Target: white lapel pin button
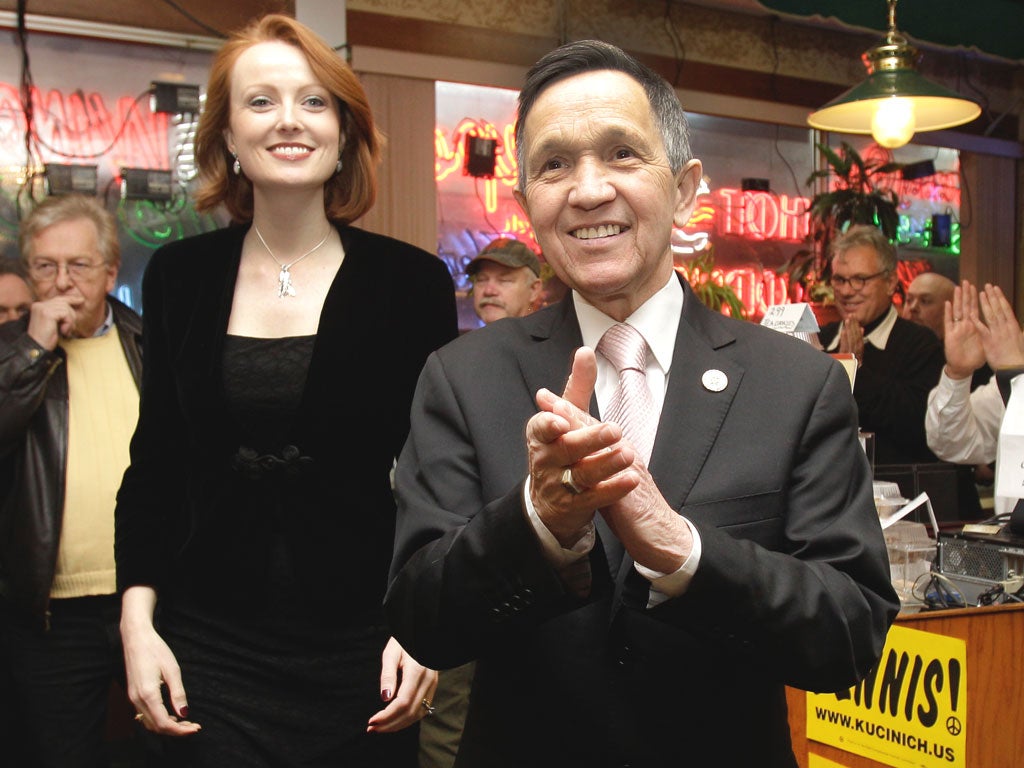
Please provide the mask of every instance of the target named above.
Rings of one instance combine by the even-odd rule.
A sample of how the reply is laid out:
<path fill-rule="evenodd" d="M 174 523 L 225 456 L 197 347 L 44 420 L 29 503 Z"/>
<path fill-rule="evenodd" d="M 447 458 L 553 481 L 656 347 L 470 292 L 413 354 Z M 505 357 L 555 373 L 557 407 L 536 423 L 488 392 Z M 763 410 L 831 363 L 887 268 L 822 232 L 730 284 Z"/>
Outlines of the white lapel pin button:
<path fill-rule="evenodd" d="M 728 379 L 725 373 L 716 369 L 711 369 L 703 373 L 702 380 L 703 387 L 712 392 L 721 392 L 728 386 Z"/>

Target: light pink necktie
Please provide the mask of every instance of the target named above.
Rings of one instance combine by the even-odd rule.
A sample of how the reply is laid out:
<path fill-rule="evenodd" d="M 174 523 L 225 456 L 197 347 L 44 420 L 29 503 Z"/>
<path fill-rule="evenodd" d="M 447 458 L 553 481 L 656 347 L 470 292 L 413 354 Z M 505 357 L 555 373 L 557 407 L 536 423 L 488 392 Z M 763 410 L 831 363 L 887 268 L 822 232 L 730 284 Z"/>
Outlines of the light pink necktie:
<path fill-rule="evenodd" d="M 602 337 L 596 350 L 612 363 L 619 375 L 619 386 L 602 420 L 618 423 L 626 437 L 640 454 L 645 463 L 649 463 L 657 427 L 654 404 L 646 377 L 646 363 L 647 343 L 639 331 L 627 324 L 612 325 Z"/>

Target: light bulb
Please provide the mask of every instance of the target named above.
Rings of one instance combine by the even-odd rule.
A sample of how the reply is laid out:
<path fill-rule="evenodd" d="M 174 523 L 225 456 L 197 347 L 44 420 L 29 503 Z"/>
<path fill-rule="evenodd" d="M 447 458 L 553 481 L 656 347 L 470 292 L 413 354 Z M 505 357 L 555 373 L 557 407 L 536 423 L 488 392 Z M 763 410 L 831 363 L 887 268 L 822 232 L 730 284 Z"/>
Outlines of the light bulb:
<path fill-rule="evenodd" d="M 881 99 L 872 118 L 871 129 L 872 136 L 880 146 L 891 149 L 902 146 L 909 142 L 916 129 L 916 122 L 913 103 L 910 99 L 895 97 Z"/>

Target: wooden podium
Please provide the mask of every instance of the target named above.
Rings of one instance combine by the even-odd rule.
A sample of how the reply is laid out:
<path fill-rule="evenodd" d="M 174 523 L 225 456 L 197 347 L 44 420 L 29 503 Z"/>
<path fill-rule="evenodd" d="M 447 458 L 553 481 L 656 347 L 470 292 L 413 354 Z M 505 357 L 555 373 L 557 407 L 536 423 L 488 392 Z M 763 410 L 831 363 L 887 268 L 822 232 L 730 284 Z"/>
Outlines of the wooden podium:
<path fill-rule="evenodd" d="M 908 628 L 965 640 L 969 680 L 967 699 L 968 706 L 967 745 L 964 764 L 969 768 L 1020 765 L 1024 758 L 1024 603 L 996 606 L 923 612 L 897 616 L 897 623 Z M 807 768 L 812 754 L 849 768 L 884 768 L 886 764 L 824 744 L 808 740 L 806 733 L 806 693 L 789 687 L 786 691 L 794 752 L 801 768 Z"/>

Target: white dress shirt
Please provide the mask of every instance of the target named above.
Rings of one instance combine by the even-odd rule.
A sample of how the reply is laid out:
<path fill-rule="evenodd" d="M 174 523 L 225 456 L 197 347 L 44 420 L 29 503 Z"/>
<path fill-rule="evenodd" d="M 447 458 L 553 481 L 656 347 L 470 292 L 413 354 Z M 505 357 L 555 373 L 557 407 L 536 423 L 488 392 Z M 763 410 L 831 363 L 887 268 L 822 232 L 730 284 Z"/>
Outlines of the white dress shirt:
<path fill-rule="evenodd" d="M 953 379 L 943 371 L 939 381 L 929 394 L 925 419 L 926 437 L 929 448 L 941 459 L 960 464 L 988 464 L 996 461 L 1000 428 L 1005 409 L 994 374 L 986 384 L 970 391 L 971 378 Z M 996 496 L 994 501 L 995 513 L 1000 514 L 1011 511 L 1017 499 Z"/>
<path fill-rule="evenodd" d="M 643 335 L 651 352 L 646 359 L 646 375 L 656 415 L 660 419 L 670 372 L 678 325 L 685 295 L 674 271 L 667 284 L 624 321 Z M 681 594 L 686 590 L 699 564 L 701 549 L 700 536 L 689 521 L 682 518 L 689 528 L 693 539 L 691 553 L 676 573 L 664 574 L 634 563 L 635 569 L 653 584 L 647 606 L 653 607 L 667 598 Z M 530 485 L 528 477 L 524 492 L 527 514 L 548 558 L 558 568 L 587 556 L 595 543 L 594 527 L 592 522 L 585 535 L 570 549 L 563 548 L 541 521 L 530 499 Z M 606 331 L 617 322 L 589 303 L 574 290 L 572 295 L 584 345 L 594 349 Z M 600 412 L 604 413 L 610 405 L 619 384 L 618 373 L 607 359 L 598 353 L 595 393 Z"/>

